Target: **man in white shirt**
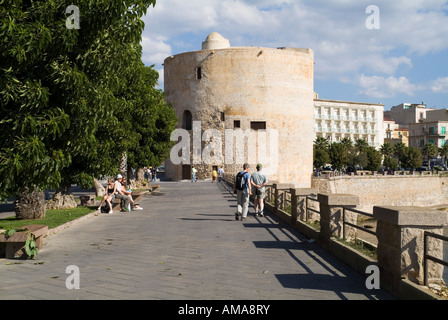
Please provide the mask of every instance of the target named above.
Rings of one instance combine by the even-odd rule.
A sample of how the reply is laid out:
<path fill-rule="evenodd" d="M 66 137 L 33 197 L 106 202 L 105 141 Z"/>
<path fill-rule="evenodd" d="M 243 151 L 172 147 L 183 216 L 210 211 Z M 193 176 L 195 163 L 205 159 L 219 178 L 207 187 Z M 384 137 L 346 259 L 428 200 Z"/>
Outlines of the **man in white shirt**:
<path fill-rule="evenodd" d="M 124 203 L 124 210 L 129 212 L 130 210 L 131 212 L 130 201 L 130 197 L 124 194 L 122 190 L 122 186 L 121 182 L 123 177 L 121 176 L 123 175 L 119 174 L 115 182 L 116 188 L 116 198 L 122 200 Z"/>

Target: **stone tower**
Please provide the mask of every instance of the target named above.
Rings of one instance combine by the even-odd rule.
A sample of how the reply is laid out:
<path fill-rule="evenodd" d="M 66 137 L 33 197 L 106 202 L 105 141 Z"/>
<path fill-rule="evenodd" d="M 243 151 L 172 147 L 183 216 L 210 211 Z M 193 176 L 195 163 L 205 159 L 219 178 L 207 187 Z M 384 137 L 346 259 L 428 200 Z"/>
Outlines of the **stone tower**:
<path fill-rule="evenodd" d="M 188 179 L 193 165 L 199 172 L 199 178 L 210 178 L 212 169 L 222 165 L 226 173 L 235 173 L 241 169 L 244 162 L 251 163 L 253 173 L 256 163 L 262 162 L 264 171 L 271 180 L 287 183 L 295 183 L 297 187 L 310 187 L 313 165 L 314 111 L 314 55 L 311 49 L 247 47 L 231 47 L 229 41 L 213 31 L 202 44 L 202 50 L 184 53 L 169 57 L 164 61 L 166 101 L 172 104 L 179 120 L 177 128 L 182 129 L 173 134 L 172 138 L 177 143 L 165 165 L 165 175 L 172 180 Z"/>

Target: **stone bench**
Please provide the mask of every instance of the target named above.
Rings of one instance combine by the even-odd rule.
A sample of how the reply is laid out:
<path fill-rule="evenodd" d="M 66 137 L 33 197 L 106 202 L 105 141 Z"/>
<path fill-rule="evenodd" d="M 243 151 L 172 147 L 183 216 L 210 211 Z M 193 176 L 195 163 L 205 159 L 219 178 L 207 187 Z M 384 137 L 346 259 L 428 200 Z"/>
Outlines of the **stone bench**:
<path fill-rule="evenodd" d="M 5 244 L 0 247 L 0 256 L 4 255 L 7 259 L 22 258 L 28 258 L 24 248 L 28 235 L 26 231 L 18 231 L 8 238 L 4 233 L 0 234 L 0 244 Z M 41 250 L 43 246 L 43 238 L 48 232 L 48 226 L 44 225 L 27 225 L 17 229 L 26 229 L 34 235 L 36 243 L 37 248 Z"/>
<path fill-rule="evenodd" d="M 137 204 L 136 202 L 141 200 L 142 196 L 143 196 L 144 192 L 136 191 L 137 192 L 132 192 L 132 197 L 135 205 L 136 204 Z M 119 199 L 115 198 L 113 203 L 112 204 L 112 210 L 119 210 L 120 208 L 121 203 L 121 199 Z"/>
<path fill-rule="evenodd" d="M 136 188 L 138 189 L 147 190 L 151 192 L 156 192 L 160 191 L 160 184 L 154 184 L 150 185 L 141 187 Z"/>
<path fill-rule="evenodd" d="M 83 206 L 94 206 L 95 204 L 95 195 L 83 195 L 79 197 L 80 201 L 80 205 Z"/>

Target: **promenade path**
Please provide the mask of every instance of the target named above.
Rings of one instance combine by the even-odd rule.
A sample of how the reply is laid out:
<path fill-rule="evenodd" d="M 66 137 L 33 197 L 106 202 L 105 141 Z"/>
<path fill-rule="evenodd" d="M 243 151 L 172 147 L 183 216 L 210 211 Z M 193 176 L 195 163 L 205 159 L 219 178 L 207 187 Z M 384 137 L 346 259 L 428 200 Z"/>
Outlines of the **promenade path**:
<path fill-rule="evenodd" d="M 47 237 L 43 248 L 35 260 L 16 260 L 0 259 L 0 300 L 13 299 L 85 300 L 100 299 L 229 300 L 347 300 L 394 299 L 391 295 L 381 290 L 368 290 L 365 286 L 365 277 L 341 262 L 336 258 L 268 213 L 264 218 L 255 218 L 251 207 L 247 221 L 235 221 L 236 199 L 222 184 L 205 181 L 196 183 L 184 182 L 161 182 L 161 196 L 147 196 L 139 203 L 145 210 L 128 213 L 115 212 L 111 215 L 100 214 Z M 66 288 L 66 279 L 73 274 L 65 272 L 70 265 L 78 266 L 80 274 L 80 288 L 71 290 Z"/>

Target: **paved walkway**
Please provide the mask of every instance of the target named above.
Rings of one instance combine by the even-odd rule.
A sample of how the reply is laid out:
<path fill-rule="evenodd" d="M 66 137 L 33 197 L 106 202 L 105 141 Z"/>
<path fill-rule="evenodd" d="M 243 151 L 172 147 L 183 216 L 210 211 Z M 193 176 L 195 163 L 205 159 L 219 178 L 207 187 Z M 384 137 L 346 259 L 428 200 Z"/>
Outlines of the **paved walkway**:
<path fill-rule="evenodd" d="M 380 290 L 366 290 L 364 277 L 315 244 L 288 227 L 271 215 L 264 218 L 254 218 L 252 208 L 246 221 L 235 221 L 236 200 L 222 185 L 208 182 L 161 182 L 162 196 L 146 196 L 140 203 L 144 210 L 127 213 L 101 214 L 46 238 L 43 250 L 39 254 L 36 260 L 14 260 L 0 259 L 0 299 L 151 299 L 182 300 L 302 300 L 310 299 L 336 300 L 393 299 L 390 295 Z M 66 279 L 73 274 L 66 273 L 66 267 L 76 265 L 80 272 L 80 289 L 67 290 Z"/>

